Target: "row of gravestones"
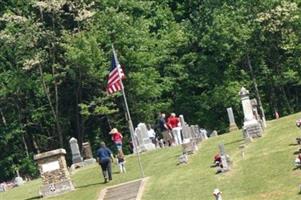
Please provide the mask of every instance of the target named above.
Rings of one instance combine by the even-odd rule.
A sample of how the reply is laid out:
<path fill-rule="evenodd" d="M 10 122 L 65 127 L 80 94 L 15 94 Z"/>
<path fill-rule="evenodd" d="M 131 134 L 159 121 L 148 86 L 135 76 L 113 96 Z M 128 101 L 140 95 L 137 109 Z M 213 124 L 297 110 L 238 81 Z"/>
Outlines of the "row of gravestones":
<path fill-rule="evenodd" d="M 243 135 L 244 139 L 248 142 L 252 141 L 253 138 L 261 137 L 263 132 L 264 126 L 260 117 L 258 113 L 258 108 L 257 110 L 258 105 L 256 99 L 250 100 L 249 95 L 249 91 L 242 87 L 239 93 L 241 98 L 244 116 Z M 185 121 L 183 115 L 180 115 L 180 120 L 182 127 L 182 134 L 184 146 L 184 153 L 186 149 L 192 149 L 192 146 L 195 146 L 196 142 L 203 141 L 201 140 L 207 139 L 207 134 L 199 129 L 198 125 L 193 125 L 189 126 Z M 134 152 L 138 151 L 140 152 L 145 151 L 152 150 L 156 148 L 150 139 L 147 132 L 147 126 L 143 123 L 139 123 L 135 130 L 136 147 L 134 147 Z M 230 124 L 230 131 L 236 130 L 238 129 L 235 120 L 232 108 L 227 108 L 227 111 Z M 217 136 L 217 132 L 213 131 L 210 137 Z"/>
<path fill-rule="evenodd" d="M 201 130 L 198 125 L 190 125 L 190 126 L 185 122 L 184 117 L 183 115 L 180 115 L 180 120 L 182 127 L 182 134 L 183 138 L 182 149 L 182 155 L 180 155 L 178 159 L 179 163 L 180 164 L 185 163 L 185 165 L 188 161 L 188 155 L 195 153 L 198 149 L 198 145 L 201 141 L 206 140 L 208 139 L 207 135 L 207 131 Z"/>
<path fill-rule="evenodd" d="M 135 152 L 137 151 L 141 152 L 146 151 L 153 150 L 156 148 L 149 137 L 147 128 L 145 123 L 139 123 L 135 130 L 135 136 L 137 147 L 133 147 Z M 200 130 L 198 125 L 193 125 L 189 126 L 184 120 L 184 119 L 183 115 L 180 115 L 180 119 L 182 126 L 182 130 L 181 130 L 184 143 L 188 143 L 192 140 L 196 140 L 201 141 L 208 138 L 206 132 Z"/>
<path fill-rule="evenodd" d="M 40 195 L 44 197 L 54 196 L 63 193 L 74 190 L 74 187 L 70 177 L 70 174 L 65 160 L 66 150 L 64 149 L 58 149 L 46 152 L 35 155 L 34 158 L 37 161 L 40 174 L 42 181 L 42 185 L 40 189 Z M 73 164 L 70 166 L 71 171 L 79 167 L 81 167 L 95 163 L 97 161 L 93 157 L 91 147 L 88 142 L 82 144 L 83 155 L 82 157 L 80 153 L 78 144 L 76 138 L 71 138 L 69 141 L 72 154 L 72 160 Z"/>

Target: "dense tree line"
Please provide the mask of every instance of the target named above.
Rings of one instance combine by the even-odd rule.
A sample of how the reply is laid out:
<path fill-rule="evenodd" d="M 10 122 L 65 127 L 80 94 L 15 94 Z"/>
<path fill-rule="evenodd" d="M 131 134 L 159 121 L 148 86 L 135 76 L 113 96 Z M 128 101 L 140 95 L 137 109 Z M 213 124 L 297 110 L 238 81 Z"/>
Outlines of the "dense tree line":
<path fill-rule="evenodd" d="M 115 127 L 121 129 L 127 141 L 130 137 L 124 112 L 123 100 L 120 94 L 109 96 L 105 91 L 108 71 L 112 55 L 111 44 L 115 45 L 120 63 L 124 66 L 126 77 L 124 83 L 134 124 L 145 122 L 154 124 L 159 111 L 182 113 L 190 124 L 198 124 L 209 129 L 217 129 L 222 133 L 227 131 L 228 123 L 226 108 L 231 106 L 240 125 L 242 121 L 242 111 L 238 92 L 243 85 L 250 90 L 253 98 L 255 96 L 253 79 L 255 76 L 267 118 L 271 120 L 276 110 L 281 116 L 300 111 L 301 86 L 301 48 L 300 44 L 301 24 L 301 16 L 300 1 L 260 0 L 247 1 L 243 0 L 216 0 L 210 1 L 190 0 L 186 1 L 172 0 L 153 1 L 149 0 L 40 0 L 7 0 L 0 2 L 0 155 L 0 181 L 13 177 L 18 169 L 22 175 L 36 176 L 37 172 L 33 159 L 34 154 L 62 147 L 68 149 L 68 140 L 72 137 L 76 137 L 80 143 L 89 140 L 95 150 L 100 140 L 105 140 L 110 144 L 109 129 Z M 250 65 L 253 69 L 253 77 L 250 69 Z"/>

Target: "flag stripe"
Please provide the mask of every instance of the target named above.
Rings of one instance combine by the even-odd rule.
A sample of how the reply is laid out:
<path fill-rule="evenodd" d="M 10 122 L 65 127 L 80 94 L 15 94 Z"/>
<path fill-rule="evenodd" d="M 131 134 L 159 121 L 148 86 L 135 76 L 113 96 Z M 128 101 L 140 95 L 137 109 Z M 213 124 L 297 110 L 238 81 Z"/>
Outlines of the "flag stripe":
<path fill-rule="evenodd" d="M 108 78 L 107 91 L 110 94 L 117 92 L 121 90 L 122 90 L 123 85 L 122 83 L 122 79 L 126 78 L 122 68 L 121 67 L 117 59 L 117 57 L 113 48 L 113 53 L 112 64 Z"/>

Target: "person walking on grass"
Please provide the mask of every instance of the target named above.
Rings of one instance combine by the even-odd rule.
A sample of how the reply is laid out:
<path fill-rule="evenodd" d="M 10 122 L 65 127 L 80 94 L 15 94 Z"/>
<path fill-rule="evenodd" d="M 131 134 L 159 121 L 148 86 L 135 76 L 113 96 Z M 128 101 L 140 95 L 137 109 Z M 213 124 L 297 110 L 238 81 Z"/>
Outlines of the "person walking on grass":
<path fill-rule="evenodd" d="M 125 162 L 125 157 L 122 151 L 120 150 L 119 149 L 117 156 L 117 164 L 119 165 L 120 173 L 126 173 Z"/>
<path fill-rule="evenodd" d="M 105 143 L 103 142 L 100 143 L 100 147 L 97 151 L 97 160 L 100 166 L 101 166 L 102 172 L 104 179 L 104 183 L 108 183 L 107 182 L 112 180 L 112 171 L 111 164 L 114 160 L 113 154 L 112 153 L 110 149 L 106 147 Z"/>

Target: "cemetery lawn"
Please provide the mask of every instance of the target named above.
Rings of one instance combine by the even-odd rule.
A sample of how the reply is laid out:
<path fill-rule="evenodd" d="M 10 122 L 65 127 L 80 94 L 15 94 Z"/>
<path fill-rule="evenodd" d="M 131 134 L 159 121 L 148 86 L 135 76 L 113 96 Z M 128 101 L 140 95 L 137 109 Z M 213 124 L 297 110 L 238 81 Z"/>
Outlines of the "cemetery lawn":
<path fill-rule="evenodd" d="M 301 118 L 301 113 L 268 122 L 268 126 L 263 137 L 256 140 L 245 148 L 245 159 L 241 157 L 239 146 L 243 143 L 241 130 L 210 139 L 201 143 L 199 151 L 195 154 L 189 157 L 189 163 L 186 165 L 177 165 L 177 159 L 181 152 L 180 147 L 162 149 L 142 154 L 142 162 L 146 176 L 150 177 L 145 187 L 143 198 L 145 200 L 172 200 L 176 199 L 183 200 L 206 200 L 213 199 L 212 193 L 214 188 L 219 188 L 223 193 L 223 199 L 232 200 L 297 200 L 301 199 L 299 192 L 299 184 L 301 184 L 301 170 L 294 170 L 294 154 L 298 149 L 295 138 L 301 136 L 301 131 L 296 128 L 295 123 L 296 119 Z M 75 191 L 48 199 L 67 200 L 96 200 L 100 190 L 107 186 L 113 185 L 136 179 L 140 177 L 138 162 L 136 156 L 129 156 L 126 164 L 127 174 L 119 174 L 116 164 L 113 170 L 113 181 L 107 184 L 102 184 L 103 180 L 100 174 L 99 165 L 93 165 L 79 170 L 71 176 L 76 187 Z M 0 200 L 29 200 L 38 199 L 38 189 L 40 184 L 40 180 L 34 180 L 21 187 L 13 189 L 4 193 L 0 193 Z M 233 161 L 232 171 L 223 174 L 215 175 L 215 168 L 210 168 L 214 156 L 218 151 L 218 144 L 222 142 L 225 144 L 225 150 L 231 157 Z"/>

